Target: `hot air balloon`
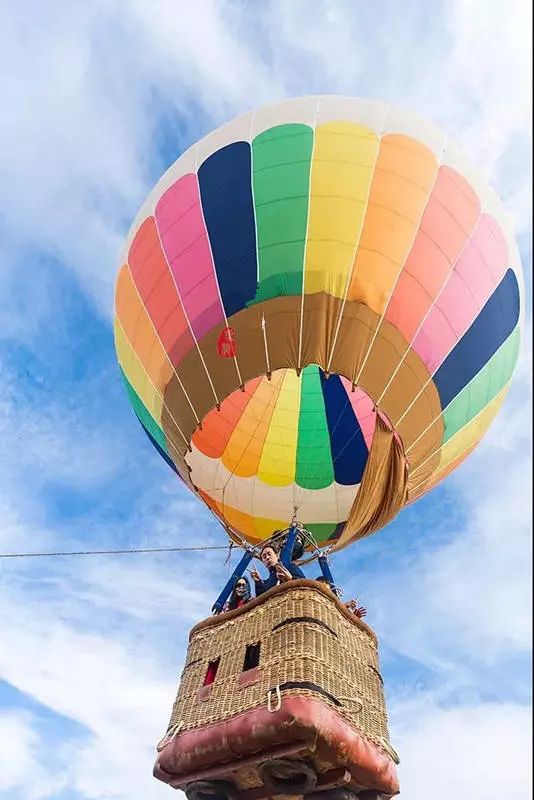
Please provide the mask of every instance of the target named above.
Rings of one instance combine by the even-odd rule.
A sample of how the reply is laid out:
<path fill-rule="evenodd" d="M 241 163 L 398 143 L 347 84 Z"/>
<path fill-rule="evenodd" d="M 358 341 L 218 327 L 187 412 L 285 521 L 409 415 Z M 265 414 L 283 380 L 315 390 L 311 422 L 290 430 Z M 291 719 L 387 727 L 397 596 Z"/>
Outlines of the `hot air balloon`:
<path fill-rule="evenodd" d="M 468 456 L 486 432 L 506 396 L 518 355 L 521 321 L 521 268 L 517 249 L 500 201 L 442 132 L 413 115 L 379 102 L 324 96 L 299 98 L 250 112 L 216 130 L 187 150 L 161 178 L 140 211 L 127 238 L 116 287 L 115 340 L 119 365 L 133 409 L 154 447 L 181 479 L 216 514 L 232 541 L 246 549 L 239 575 L 259 544 L 278 534 L 287 564 L 298 532 L 308 552 L 320 556 L 323 573 L 332 581 L 325 556 L 383 528 L 407 505 L 431 490 Z M 278 793 L 391 798 L 397 789 L 373 631 L 349 615 L 340 600 L 316 583 L 300 580 L 274 587 L 244 608 L 216 616 L 194 628 L 171 728 L 157 762 L 156 775 L 198 799 L 207 794 L 255 800 Z M 258 645 L 263 655 L 246 670 L 248 648 Z M 203 686 L 207 663 L 218 679 Z M 277 729 L 274 739 L 257 732 Z"/>

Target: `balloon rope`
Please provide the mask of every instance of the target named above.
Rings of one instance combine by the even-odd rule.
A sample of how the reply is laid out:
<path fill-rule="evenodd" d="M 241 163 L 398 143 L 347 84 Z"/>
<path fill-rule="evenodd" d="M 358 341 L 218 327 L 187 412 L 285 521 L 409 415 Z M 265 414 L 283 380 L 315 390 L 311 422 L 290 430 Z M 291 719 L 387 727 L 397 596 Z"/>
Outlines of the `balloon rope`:
<path fill-rule="evenodd" d="M 209 235 L 201 201 L 199 205 L 200 212 L 212 263 L 214 265 L 215 263 L 210 236 Z M 228 320 L 222 297 L 216 269 L 213 266 L 213 272 L 221 309 L 223 313 L 226 328 L 229 328 Z M 203 358 L 198 342 L 191 326 L 190 327 L 191 331 L 211 385 L 214 393 L 216 395 L 208 368 Z M 194 147 L 194 167 L 199 193 L 200 195 L 200 188 L 198 176 L 198 141 Z M 234 352 L 233 359 L 240 387 L 244 392 L 244 386 L 243 381 L 239 367 L 236 352 Z M 176 290 L 181 303 L 182 301 L 176 284 Z M 217 409 L 220 410 L 220 402 L 217 401 Z"/>
<path fill-rule="evenodd" d="M 308 204 L 302 263 L 303 267 L 300 310 L 299 329 L 299 334 L 297 364 L 297 373 L 299 376 L 301 369 L 301 365 L 303 334 L 304 312 L 306 273 L 306 264 L 308 240 L 308 236 L 310 224 L 312 183 L 314 167 L 314 156 L 316 144 L 316 129 L 320 106 L 322 99 L 322 95 L 316 98 L 316 104 L 313 125 L 313 135 L 310 159 L 310 167 L 308 183 Z"/>
<path fill-rule="evenodd" d="M 266 323 L 264 314 L 262 311 L 262 317 L 261 324 L 264 346 L 267 372 L 266 373 L 269 380 L 271 379 L 271 369 L 268 349 L 268 345 L 266 331 Z"/>
<path fill-rule="evenodd" d="M 69 551 L 47 552 L 25 553 L 0 553 L 0 558 L 56 557 L 57 556 L 75 556 L 98 555 L 123 554 L 153 553 L 172 552 L 184 552 L 215 551 L 226 550 L 227 546 L 199 546 L 197 547 L 169 547 L 157 548 L 125 549 L 85 551 Z"/>
<path fill-rule="evenodd" d="M 445 413 L 461 394 L 471 387 L 482 371 L 490 362 L 488 360 L 480 369 L 460 391 L 434 418 L 410 445 L 406 450 L 406 456 L 427 432 L 436 422 L 441 417 L 445 415 Z M 502 390 L 506 386 L 510 383 L 510 378 L 493 397 L 489 401 L 484 408 L 486 408 Z M 510 339 L 510 335 L 496 351 L 495 350 L 494 356 L 504 349 Z"/>
<path fill-rule="evenodd" d="M 116 316 L 117 325 L 120 329 L 125 339 L 128 343 L 134 356 L 149 382 L 158 398 L 162 404 L 162 408 L 165 408 L 168 412 L 170 417 L 187 448 L 190 449 L 190 445 L 189 441 L 181 429 L 174 417 L 171 410 L 166 406 L 164 398 L 156 386 L 144 365 L 140 360 L 134 348 L 132 343 L 123 326 L 120 319 Z M 184 392 L 184 394 L 188 400 L 187 395 L 181 384 L 180 379 L 176 376 L 180 385 Z M 192 410 L 198 422 L 199 421 L 194 409 L 189 400 Z M 129 382 L 131 376 L 128 376 L 124 369 L 124 373 Z M 132 385 L 135 391 L 137 391 L 136 387 Z"/>
<path fill-rule="evenodd" d="M 455 434 L 449 438 L 445 444 L 442 444 L 437 448 L 411 472 L 411 478 L 421 470 L 423 466 L 437 454 L 444 449 L 445 446 L 452 442 L 470 426 L 486 412 L 489 406 L 493 403 L 497 406 L 497 401 L 502 402 L 511 384 L 511 377 L 504 386 L 491 401 L 461 427 L 457 430 Z M 438 468 L 428 480 L 436 474 L 443 470 L 447 465 L 438 466 Z M 411 490 L 413 494 L 425 481 L 424 480 Z"/>
<path fill-rule="evenodd" d="M 158 331 L 147 310 L 140 293 L 134 280 L 128 263 L 127 268 L 133 286 L 142 308 L 147 317 L 154 332 L 156 338 L 159 342 L 167 360 L 188 403 L 198 424 L 200 424 L 200 420 L 190 398 L 186 391 L 176 370 L 168 354 Z M 155 384 L 140 360 L 135 349 L 120 320 L 117 315 L 117 318 L 125 337 L 128 341 L 133 352 L 136 358 L 143 368 L 155 391 L 157 391 Z M 174 419 L 170 410 L 165 404 L 163 398 L 160 398 L 172 417 L 175 424 L 178 428 L 177 422 Z M 189 442 L 185 436 L 184 438 L 189 448 Z M 158 398 L 160 394 L 158 390 Z"/>
<path fill-rule="evenodd" d="M 185 319 L 187 323 L 190 334 L 195 346 L 200 360 L 203 366 L 214 397 L 217 409 L 220 409 L 220 401 L 204 358 L 194 331 L 180 291 L 177 282 L 176 277 L 173 272 L 162 241 L 161 234 L 156 218 L 154 216 L 155 222 L 155 229 L 161 253 L 166 264 L 168 271 L 176 290 L 176 295 Z M 156 327 L 141 297 L 144 307 L 152 323 L 152 327 L 156 330 Z M 196 157 L 196 145 L 195 147 L 195 159 Z M 132 273 L 132 281 L 135 282 Z M 128 267 L 131 271 L 129 264 Z"/>
<path fill-rule="evenodd" d="M 379 405 L 390 388 L 406 358 L 412 350 L 417 337 L 433 311 L 438 301 L 448 285 L 455 271 L 463 256 L 466 250 L 470 245 L 475 234 L 479 229 L 484 209 L 482 208 L 473 227 L 458 255 L 452 264 L 449 261 L 449 269 L 445 278 L 431 304 L 421 319 L 418 326 L 415 331 L 411 336 L 411 340 L 378 399 L 375 404 Z M 455 340 L 449 352 L 455 347 L 459 340 Z M 423 390 L 418 393 L 417 398 L 419 397 Z M 415 401 L 411 402 L 410 407 L 411 407 Z M 404 412 L 403 419 L 407 412 Z M 480 313 L 481 308 L 477 309 Z M 437 371 L 437 367 L 433 374 Z"/>
<path fill-rule="evenodd" d="M 370 178 L 364 203 L 361 223 L 352 252 L 349 269 L 346 276 L 345 285 L 341 306 L 337 319 L 332 345 L 326 364 L 326 372 L 329 372 L 337 343 L 338 336 L 349 291 L 355 269 L 356 260 L 358 253 L 369 205 L 374 175 L 379 156 L 382 138 L 386 123 L 389 110 L 389 104 L 385 109 L 383 117 L 380 122 L 376 152 L 372 167 L 372 172 Z"/>
<path fill-rule="evenodd" d="M 247 451 L 249 444 L 254 438 L 260 426 L 264 420 L 264 411 L 259 417 L 253 432 L 244 446 L 244 448 L 234 468 L 222 488 L 221 507 L 221 511 L 223 518 L 227 524 L 224 508 L 226 503 L 225 496 L 226 490 L 231 480 L 235 477 L 235 473 Z M 272 403 L 273 406 L 273 413 L 282 387 L 283 379 L 281 379 L 279 385 L 275 387 L 273 392 L 267 404 L 267 408 L 269 411 Z M 267 436 L 264 438 L 258 466 L 260 464 Z M 253 497 L 256 484 L 257 474 L 254 477 Z"/>
<path fill-rule="evenodd" d="M 415 226 L 410 246 L 407 248 L 403 262 L 398 271 L 394 282 L 390 290 L 389 295 L 380 317 L 378 324 L 375 329 L 365 357 L 353 382 L 356 386 L 365 367 L 388 312 L 389 306 L 393 298 L 397 286 L 403 274 L 409 258 L 417 239 L 423 219 L 433 195 L 434 189 L 437 183 L 443 161 L 446 152 L 448 139 L 445 135 L 436 166 L 436 171 L 424 204 L 420 214 L 418 224 Z M 399 364 L 389 380 L 385 390 L 381 394 L 379 399 L 375 401 L 375 406 L 380 403 L 390 383 L 398 372 Z M 407 348 L 401 360 L 401 364 L 410 348 Z"/>
<path fill-rule="evenodd" d="M 438 365 L 406 409 L 396 422 L 394 427 L 398 427 L 422 394 L 428 385 L 432 382 L 435 375 L 440 367 L 456 346 L 459 340 L 456 340 L 453 344 L 448 352 L 445 356 L 440 365 Z M 455 401 L 458 396 L 474 381 L 486 366 L 490 363 L 491 359 L 484 363 L 471 379 L 449 403 L 448 405 Z M 448 406 L 440 411 L 440 413 L 415 441 L 410 444 L 410 450 L 415 444 L 428 429 L 444 412 Z M 510 338 L 517 329 L 517 323 L 516 326 L 506 339 L 493 354 L 492 359 L 500 350 L 506 346 Z"/>

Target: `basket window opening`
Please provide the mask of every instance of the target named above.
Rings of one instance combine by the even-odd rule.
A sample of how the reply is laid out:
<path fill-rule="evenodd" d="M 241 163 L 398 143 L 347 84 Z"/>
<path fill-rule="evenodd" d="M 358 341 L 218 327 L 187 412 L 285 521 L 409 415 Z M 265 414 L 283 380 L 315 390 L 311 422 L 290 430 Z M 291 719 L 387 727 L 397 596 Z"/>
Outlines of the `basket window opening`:
<path fill-rule="evenodd" d="M 261 644 L 259 643 L 248 644 L 246 648 L 243 666 L 243 672 L 245 672 L 255 668 L 259 666 Z"/>
<path fill-rule="evenodd" d="M 207 686 L 212 684 L 215 680 L 220 662 L 220 658 L 209 662 L 207 668 L 203 684 L 203 686 Z"/>

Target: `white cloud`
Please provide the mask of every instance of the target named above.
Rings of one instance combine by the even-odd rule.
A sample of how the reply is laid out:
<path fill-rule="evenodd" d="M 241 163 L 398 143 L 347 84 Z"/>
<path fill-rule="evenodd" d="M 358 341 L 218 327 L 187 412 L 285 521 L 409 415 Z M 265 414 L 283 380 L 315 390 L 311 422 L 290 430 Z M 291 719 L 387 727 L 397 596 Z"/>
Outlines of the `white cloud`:
<path fill-rule="evenodd" d="M 374 612 L 377 627 L 388 646 L 438 672 L 441 680 L 474 685 L 487 682 L 492 667 L 518 656 L 527 657 L 531 644 L 531 614 L 529 600 L 531 593 L 531 556 L 532 522 L 528 501 L 531 484 L 531 462 L 525 446 L 514 450 L 498 447 L 490 432 L 489 439 L 461 470 L 459 476 L 448 480 L 454 491 L 451 501 L 460 509 L 465 520 L 460 527 L 447 532 L 447 541 L 442 544 L 424 544 L 433 531 L 414 531 L 418 544 L 414 551 L 400 556 L 397 568 L 380 575 L 366 600 Z M 522 413 L 523 426 L 527 417 Z"/>
<path fill-rule="evenodd" d="M 117 471 L 124 455 L 118 433 L 111 419 L 100 420 L 97 426 L 91 416 L 91 395 L 103 382 L 100 374 L 86 379 L 84 389 L 84 406 L 80 405 L 81 386 L 73 399 L 70 392 L 63 397 L 55 397 L 53 379 L 42 378 L 37 398 L 25 397 L 24 376 L 14 375 L 6 368 L 0 370 L 0 434 L 3 444 L 0 460 L 0 471 L 5 488 L 14 479 L 20 487 L 25 486 L 27 475 L 32 474 L 32 492 L 45 481 L 54 480 L 77 489 L 105 485 Z M 41 364 L 40 368 L 46 377 L 47 364 Z"/>
<path fill-rule="evenodd" d="M 176 573 L 168 562 L 153 569 L 145 564 L 79 565 L 62 568 L 25 576 L 22 569 L 5 574 L 0 596 L 0 625 L 3 633 L 0 657 L 0 677 L 53 713 L 79 723 L 85 731 L 62 743 L 53 776 L 65 775 L 65 783 L 86 798 L 113 798 L 128 800 L 135 796 L 154 798 L 163 796 L 164 788 L 151 778 L 155 742 L 164 734 L 177 686 L 177 678 L 184 650 L 184 638 L 192 620 L 206 615 L 206 595 L 184 585 L 185 569 Z M 35 723 L 29 720 L 25 728 L 13 729 L 17 749 L 30 753 L 29 745 L 36 740 Z M 29 800 L 34 797 L 32 787 L 37 771 L 21 767 L 14 774 Z M 198 561 L 189 573 L 197 587 L 206 569 Z"/>
<path fill-rule="evenodd" d="M 164 731 L 169 714 L 175 688 L 157 668 L 156 660 L 142 654 L 139 646 L 127 648 L 115 639 L 81 634 L 45 614 L 39 614 L 34 607 L 33 619 L 16 620 L 24 623 L 26 629 L 18 634 L 12 623 L 5 627 L 4 646 L 10 650 L 2 656 L 0 665 L 3 678 L 55 712 L 80 723 L 87 729 L 88 735 L 72 741 L 63 756 L 64 763 L 68 755 L 68 785 L 82 792 L 84 797 L 129 799 L 140 792 L 147 797 L 158 797 L 157 788 L 151 778 L 151 763 L 154 759 L 154 745 Z M 32 784 L 35 777 L 30 770 L 26 775 L 20 773 L 19 783 Z"/>
<path fill-rule="evenodd" d="M 194 92 L 198 105 L 215 118 L 249 104 L 251 100 L 259 104 L 284 91 L 284 83 L 274 80 L 268 63 L 259 57 L 252 41 L 242 35 L 248 17 L 254 8 L 246 3 L 220 3 L 215 0 L 201 0 L 196 4 L 181 8 L 180 14 L 176 14 L 176 4 L 171 0 L 158 0 L 149 4 L 141 0 L 132 0 L 130 7 L 138 27 L 137 34 L 143 38 L 145 48 L 140 58 L 145 77 L 149 75 L 161 81 L 162 88 L 167 92 L 172 106 L 188 90 Z M 171 98 L 174 91 L 178 97 Z"/>
<path fill-rule="evenodd" d="M 63 781 L 56 775 L 52 775 L 44 769 L 38 753 L 41 743 L 40 738 L 34 727 L 36 721 L 29 713 L 16 710 L 0 711 L 0 793 L 15 790 L 24 786 L 27 800 L 37 800 L 48 797 L 62 788 Z"/>
<path fill-rule="evenodd" d="M 435 800 L 492 800 L 496 798 L 513 798 L 517 800 L 527 800 L 532 795 L 531 722 L 530 710 L 524 707 L 507 703 L 453 708 L 438 708 L 431 697 L 423 696 L 392 708 L 394 742 L 401 755 L 400 775 L 401 797 L 411 800 L 425 800 L 430 796 Z"/>
<path fill-rule="evenodd" d="M 349 2 L 317 2 L 311 14 L 307 2 L 223 3 L 205 0 L 177 10 L 172 0 L 132 0 L 128 3 L 59 4 L 57 13 L 37 5 L 30 16 L 14 5 L 4 14 L 0 42 L 4 119 L 0 134 L 0 171 L 7 189 L 0 206 L 11 252 L 38 247 L 60 259 L 71 268 L 86 292 L 106 316 L 111 313 L 113 283 L 122 236 L 147 190 L 154 165 L 154 144 L 162 111 L 174 117 L 182 137 L 198 136 L 239 111 L 292 94 L 326 91 L 371 96 L 411 107 L 444 125 L 504 192 L 519 225 L 525 227 L 529 206 L 528 131 L 530 115 L 530 46 L 527 2 L 522 3 L 512 14 L 508 3 L 451 2 L 430 16 L 420 4 L 386 5 L 377 25 L 379 8 L 367 9 Z M 29 252 L 20 268 L 27 270 L 30 284 L 42 280 Z M 15 333 L 20 332 L 20 318 L 13 319 Z M 513 167 L 513 184 L 506 179 Z"/>
<path fill-rule="evenodd" d="M 119 87 L 103 87 L 106 70 L 99 66 L 94 46 L 98 23 L 102 20 L 104 4 L 96 3 L 89 6 L 65 6 L 57 13 L 35 6 L 31 16 L 12 7 L 4 15 L 0 42 L 3 74 L 3 108 L 10 110 L 4 117 L 0 142 L 0 168 L 5 188 L 1 210 L 11 235 L 20 246 L 37 247 L 65 261 L 80 276 L 84 288 L 90 296 L 109 303 L 113 271 L 112 262 L 119 248 L 120 238 L 116 215 L 107 214 L 105 208 L 113 199 L 119 207 L 142 190 L 142 172 L 136 164 L 129 133 L 131 107 L 117 102 Z M 25 266 L 31 276 L 33 266 L 30 260 Z"/>
<path fill-rule="evenodd" d="M 0 208 L 13 250 L 38 248 L 67 264 L 100 311 L 108 317 L 112 310 L 112 291 L 126 219 L 132 219 L 148 188 L 147 180 L 155 154 L 151 145 L 157 134 L 159 109 L 157 97 L 165 97 L 166 111 L 180 119 L 187 107 L 206 108 L 211 119 L 234 114 L 249 97 L 261 102 L 264 92 L 276 93 L 267 68 L 237 36 L 224 5 L 208 0 L 177 10 L 174 2 L 147 2 L 125 3 L 60 4 L 61 12 L 53 13 L 50 7 L 35 7 L 31 16 L 14 6 L 5 10 L 0 36 L 0 65 L 4 79 L 2 83 L 2 108 L 7 109 L 0 132 L 0 172 L 6 189 L 0 202 Z M 16 264 L 28 273 L 30 289 L 36 267 L 29 252 L 23 265 Z M 196 123 L 186 118 L 179 121 L 183 129 Z M 19 318 L 13 320 L 15 334 L 21 326 Z"/>
<path fill-rule="evenodd" d="M 210 605 L 230 569 L 221 565 L 220 553 L 205 555 L 130 556 L 3 561 L 0 589 L 0 627 L 3 636 L 0 651 L 0 678 L 45 709 L 43 719 L 26 716 L 24 726 L 11 727 L 16 751 L 27 756 L 6 776 L 6 791 L 15 786 L 24 800 L 45 797 L 49 786 L 59 786 L 60 781 L 83 797 L 128 800 L 141 794 L 147 800 L 167 796 L 168 789 L 151 778 L 155 744 L 165 731 L 176 689 L 188 630 L 194 622 L 208 614 Z M 203 545 L 214 539 L 208 516 L 204 521 L 180 490 L 163 489 L 163 502 L 156 504 L 149 488 L 144 495 L 144 513 L 136 518 L 133 508 L 127 522 L 96 523 L 89 512 L 84 516 L 95 540 L 113 547 L 128 524 L 130 537 L 123 545 L 185 544 L 193 547 L 196 534 Z M 12 506 L 5 506 L 10 513 L 0 518 L 0 540 L 5 550 L 83 549 L 89 544 L 53 526 L 35 523 L 33 509 L 15 514 Z M 82 731 L 61 740 L 52 757 L 45 738 L 47 712 L 78 723 Z M 41 763 L 49 763 L 49 781 L 37 781 L 42 775 Z M 22 498 L 13 483 L 12 501 L 16 504 Z M 49 474 L 55 475 L 53 456 Z"/>
<path fill-rule="evenodd" d="M 370 586 L 366 602 L 372 608 L 377 627 L 388 646 L 432 669 L 452 692 L 464 683 L 481 689 L 491 682 L 492 669 L 508 664 L 519 658 L 528 659 L 532 641 L 532 618 L 530 602 L 532 591 L 532 509 L 530 500 L 532 483 L 532 363 L 529 320 L 512 388 L 496 419 L 474 452 L 458 470 L 445 480 L 450 499 L 441 508 L 436 500 L 434 512 L 441 525 L 452 515 L 454 520 L 438 542 L 433 538 L 434 530 L 419 528 L 413 531 L 413 547 L 400 555 L 395 567 L 384 570 Z M 450 515 L 451 504 L 456 514 Z"/>

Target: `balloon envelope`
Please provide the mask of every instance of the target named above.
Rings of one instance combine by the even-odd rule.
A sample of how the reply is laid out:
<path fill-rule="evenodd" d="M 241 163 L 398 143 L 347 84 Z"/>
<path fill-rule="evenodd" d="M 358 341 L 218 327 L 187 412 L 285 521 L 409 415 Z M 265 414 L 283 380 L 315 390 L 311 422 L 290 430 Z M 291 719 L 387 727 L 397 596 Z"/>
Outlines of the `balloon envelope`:
<path fill-rule="evenodd" d="M 295 511 L 321 544 L 339 538 L 356 499 L 372 446 L 378 412 L 394 432 L 406 463 L 405 503 L 419 498 L 459 465 L 481 439 L 506 396 L 519 349 L 521 271 L 518 253 L 499 200 L 440 132 L 414 116 L 382 104 L 337 97 L 305 97 L 255 111 L 227 124 L 186 151 L 160 180 L 142 208 L 128 236 L 116 288 L 115 340 L 119 363 L 134 410 L 155 447 L 182 478 L 224 521 L 253 543 L 288 525 Z"/>

